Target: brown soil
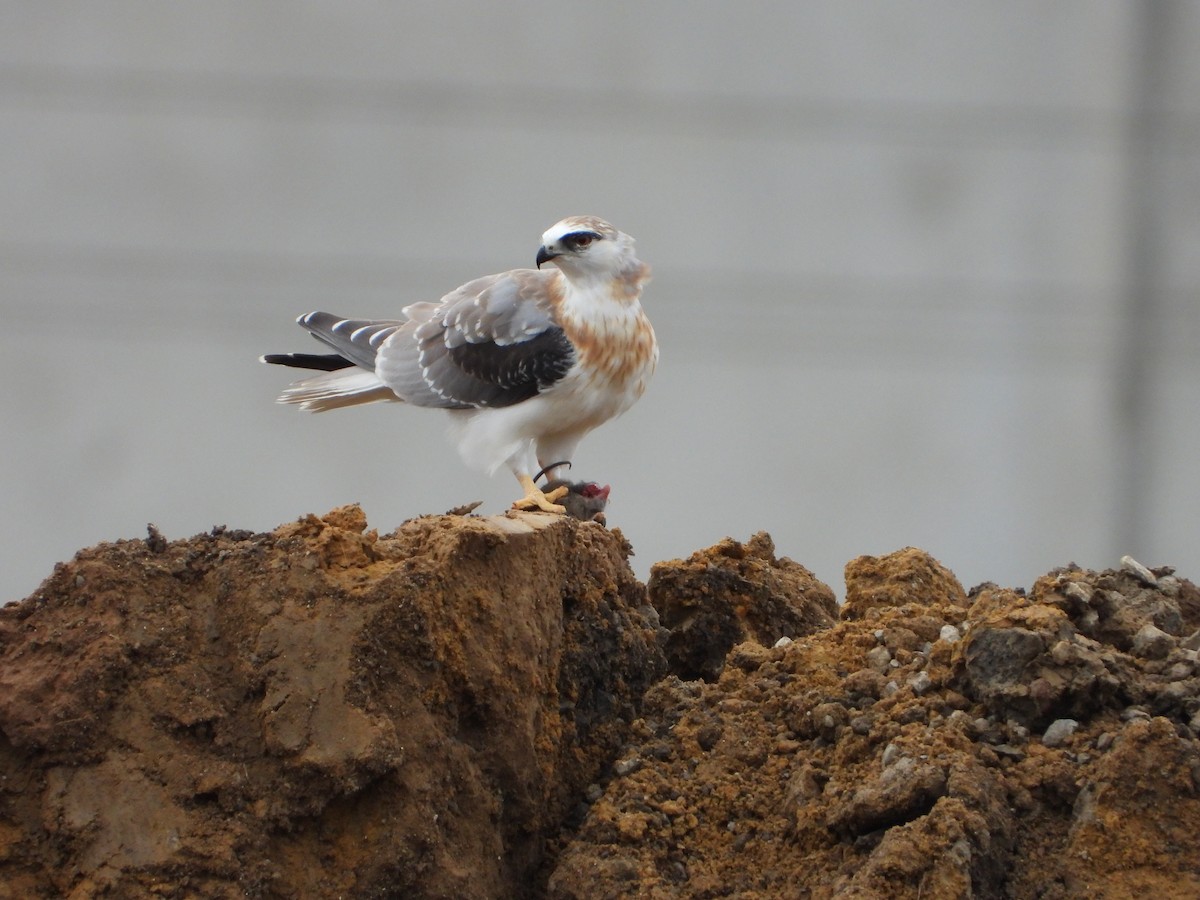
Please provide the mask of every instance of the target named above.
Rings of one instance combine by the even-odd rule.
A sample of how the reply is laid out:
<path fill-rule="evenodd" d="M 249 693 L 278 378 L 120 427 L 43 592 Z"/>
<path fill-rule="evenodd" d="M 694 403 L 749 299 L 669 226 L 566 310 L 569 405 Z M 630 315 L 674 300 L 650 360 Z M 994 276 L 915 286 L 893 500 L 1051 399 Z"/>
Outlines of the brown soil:
<path fill-rule="evenodd" d="M 632 576 L 624 537 L 596 523 L 532 514 L 422 517 L 379 537 L 356 506 L 256 535 L 223 529 L 171 543 L 158 534 L 83 550 L 22 603 L 0 610 L 0 897 L 446 897 L 923 897 L 1198 897 L 1200 885 L 1200 593 L 1189 581 L 1127 561 L 1116 571 L 1055 570 L 1026 594 L 986 584 L 966 594 L 952 574 L 919 549 L 849 563 L 844 607 L 801 565 L 778 556 L 765 533 L 655 566 L 645 587 Z"/>

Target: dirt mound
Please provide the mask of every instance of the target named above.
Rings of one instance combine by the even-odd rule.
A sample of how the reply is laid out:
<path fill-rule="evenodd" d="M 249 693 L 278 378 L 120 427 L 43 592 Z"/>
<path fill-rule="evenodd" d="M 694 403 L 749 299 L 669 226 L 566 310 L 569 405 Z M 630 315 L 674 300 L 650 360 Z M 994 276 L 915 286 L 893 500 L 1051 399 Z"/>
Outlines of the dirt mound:
<path fill-rule="evenodd" d="M 489 519 L 437 517 L 415 520 L 385 538 L 368 531 L 362 512 L 353 506 L 258 535 L 224 531 L 168 544 L 160 538 L 100 545 L 61 566 L 33 597 L 0 613 L 0 889 L 15 897 L 279 897 L 394 896 L 491 897 L 513 895 L 537 879 L 547 848 L 619 745 L 643 693 L 663 672 L 663 658 L 620 534 L 564 518 L 528 515 Z"/>
<path fill-rule="evenodd" d="M 967 596 L 951 574 L 923 552 L 910 548 L 880 559 L 862 558 L 847 565 L 847 602 L 842 623 L 774 648 L 746 642 L 733 648 L 715 684 L 669 677 L 652 688 L 611 780 L 559 861 L 549 886 L 554 897 L 1067 897 L 1200 896 L 1200 743 L 1199 592 L 1165 570 L 1094 573 L 1068 569 L 1043 577 L 1029 596 L 988 586 Z"/>
<path fill-rule="evenodd" d="M 987 584 L 968 594 L 937 560 L 914 548 L 849 564 L 845 607 L 802 565 L 778 556 L 765 533 L 654 566 L 648 587 L 632 576 L 625 539 L 597 524 L 539 515 L 423 517 L 380 537 L 354 506 L 256 535 L 223 529 L 172 543 L 158 535 L 85 549 L 23 603 L 0 610 L 0 897 L 1085 897 L 1200 896 L 1200 591 L 1166 569 L 1146 570 L 1131 560 L 1104 574 L 1067 568 L 1042 577 L 1027 595 Z"/>

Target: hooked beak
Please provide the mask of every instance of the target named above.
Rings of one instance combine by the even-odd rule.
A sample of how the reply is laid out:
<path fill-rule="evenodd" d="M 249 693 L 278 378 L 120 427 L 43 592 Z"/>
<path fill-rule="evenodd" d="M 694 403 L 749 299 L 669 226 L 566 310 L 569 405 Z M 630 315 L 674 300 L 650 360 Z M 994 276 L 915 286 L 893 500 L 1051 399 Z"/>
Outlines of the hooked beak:
<path fill-rule="evenodd" d="M 536 266 L 540 269 L 543 264 L 562 254 L 560 254 L 549 249 L 544 245 L 539 248 L 536 259 Z"/>

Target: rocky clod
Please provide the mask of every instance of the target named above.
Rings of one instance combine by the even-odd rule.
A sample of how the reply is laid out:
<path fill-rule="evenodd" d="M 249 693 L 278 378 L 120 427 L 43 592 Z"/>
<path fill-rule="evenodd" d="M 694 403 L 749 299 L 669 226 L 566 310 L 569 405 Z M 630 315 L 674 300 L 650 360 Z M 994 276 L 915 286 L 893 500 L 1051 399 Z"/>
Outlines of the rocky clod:
<path fill-rule="evenodd" d="M 770 648 L 783 638 L 794 639 L 831 625 L 838 617 L 834 593 L 803 566 L 787 558 L 777 558 L 771 537 L 762 531 L 744 543 L 729 539 L 684 559 L 654 564 L 647 587 L 649 599 L 669 633 L 666 650 L 670 670 L 683 679 L 715 680 L 723 670 L 727 655 L 734 645 L 750 641 Z"/>

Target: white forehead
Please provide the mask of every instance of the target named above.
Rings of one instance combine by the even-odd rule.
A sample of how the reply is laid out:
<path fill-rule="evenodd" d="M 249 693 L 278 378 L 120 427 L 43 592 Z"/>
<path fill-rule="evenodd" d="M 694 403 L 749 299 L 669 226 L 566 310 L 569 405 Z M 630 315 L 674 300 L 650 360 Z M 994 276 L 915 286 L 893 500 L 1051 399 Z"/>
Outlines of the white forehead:
<path fill-rule="evenodd" d="M 557 242 L 565 235 L 582 231 L 590 231 L 599 234 L 604 238 L 613 239 L 618 232 L 607 222 L 594 216 L 576 216 L 563 219 L 544 232 L 542 239 L 544 244 L 551 244 Z"/>

